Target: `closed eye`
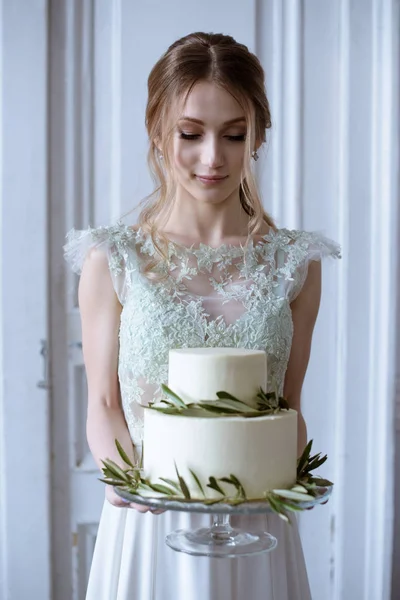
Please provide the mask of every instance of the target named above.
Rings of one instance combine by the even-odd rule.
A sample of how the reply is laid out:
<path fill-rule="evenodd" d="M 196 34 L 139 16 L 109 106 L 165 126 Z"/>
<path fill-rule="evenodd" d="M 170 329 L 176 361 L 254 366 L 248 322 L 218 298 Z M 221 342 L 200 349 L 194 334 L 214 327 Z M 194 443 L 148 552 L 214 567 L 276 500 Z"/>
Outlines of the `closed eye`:
<path fill-rule="evenodd" d="M 201 136 L 197 134 L 186 134 L 182 132 L 181 132 L 180 136 L 182 139 L 189 140 L 194 140 L 199 138 Z"/>
<path fill-rule="evenodd" d="M 181 131 L 180 135 L 181 139 L 188 140 L 195 140 L 202 136 L 198 135 L 200 134 L 187 134 Z M 245 134 L 241 135 L 235 136 L 225 136 L 229 141 L 242 142 L 244 142 L 246 138 Z"/>
<path fill-rule="evenodd" d="M 244 133 L 243 135 L 233 136 L 225 136 L 231 141 L 237 141 L 242 142 L 246 140 L 246 136 Z"/>

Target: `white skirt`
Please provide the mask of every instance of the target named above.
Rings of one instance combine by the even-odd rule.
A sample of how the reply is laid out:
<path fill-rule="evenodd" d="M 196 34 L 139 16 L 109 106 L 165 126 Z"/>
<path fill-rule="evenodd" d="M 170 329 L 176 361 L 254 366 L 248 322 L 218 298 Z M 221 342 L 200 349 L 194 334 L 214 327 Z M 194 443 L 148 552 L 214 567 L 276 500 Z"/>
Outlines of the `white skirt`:
<path fill-rule="evenodd" d="M 296 517 L 291 517 L 291 526 L 274 514 L 243 516 L 233 516 L 230 523 L 234 526 L 267 531 L 277 538 L 279 544 L 273 551 L 258 555 L 233 558 L 217 558 L 197 557 L 174 551 L 165 544 L 165 537 L 175 529 L 209 527 L 213 518 L 209 515 L 194 514 L 168 511 L 158 515 L 142 513 L 130 508 L 118 508 L 105 501 L 101 517 L 89 579 L 86 600 L 311 600 L 311 596 Z"/>

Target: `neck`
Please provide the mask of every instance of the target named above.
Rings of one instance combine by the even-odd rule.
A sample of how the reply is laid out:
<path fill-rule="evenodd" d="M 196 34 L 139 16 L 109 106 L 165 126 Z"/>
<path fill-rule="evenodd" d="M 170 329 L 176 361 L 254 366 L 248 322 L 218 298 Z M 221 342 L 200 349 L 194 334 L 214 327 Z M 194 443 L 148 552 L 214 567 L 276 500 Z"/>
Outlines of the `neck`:
<path fill-rule="evenodd" d="M 230 238 L 239 237 L 246 237 L 248 233 L 249 216 L 244 211 L 241 205 L 238 190 L 224 201 L 219 203 L 205 202 L 200 202 L 192 196 L 188 197 L 188 193 L 183 194 L 181 190 L 177 190 L 173 207 L 163 230 L 167 236 L 200 241 L 206 244 L 217 245 Z"/>

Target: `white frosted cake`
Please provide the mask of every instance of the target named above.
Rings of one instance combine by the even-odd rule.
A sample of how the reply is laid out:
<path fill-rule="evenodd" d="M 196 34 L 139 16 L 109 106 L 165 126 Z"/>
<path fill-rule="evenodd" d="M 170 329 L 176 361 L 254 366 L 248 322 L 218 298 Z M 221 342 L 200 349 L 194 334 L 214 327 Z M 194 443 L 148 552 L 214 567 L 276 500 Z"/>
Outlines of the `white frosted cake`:
<path fill-rule="evenodd" d="M 253 417 L 233 416 L 221 416 L 204 411 L 199 417 L 197 408 L 181 414 L 168 414 L 146 407 L 144 421 L 144 475 L 154 483 L 160 478 L 177 479 L 175 464 L 188 485 L 192 498 L 203 498 L 190 470 L 196 473 L 208 498 L 218 498 L 222 495 L 207 486 L 210 475 L 217 478 L 235 476 L 243 486 L 248 499 L 263 497 L 264 492 L 274 489 L 291 487 L 296 482 L 297 452 L 297 412 L 293 410 L 283 410 L 276 414 Z M 228 392 L 250 406 L 257 407 L 257 394 L 261 387 L 265 392 L 267 375 L 267 361 L 265 352 L 242 349 L 208 348 L 196 349 L 171 350 L 169 356 L 169 370 L 168 387 L 187 403 L 205 400 L 217 400 L 216 392 L 223 391 Z M 231 484 L 220 483 L 227 496 L 235 496 L 235 490 Z"/>

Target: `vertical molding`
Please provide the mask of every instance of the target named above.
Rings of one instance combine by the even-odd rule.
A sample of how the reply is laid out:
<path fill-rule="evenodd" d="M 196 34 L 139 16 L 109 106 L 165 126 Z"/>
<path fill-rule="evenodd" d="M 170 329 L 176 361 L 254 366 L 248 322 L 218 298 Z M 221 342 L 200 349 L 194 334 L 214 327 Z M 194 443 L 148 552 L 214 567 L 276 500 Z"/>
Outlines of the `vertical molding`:
<path fill-rule="evenodd" d="M 395 332 L 396 268 L 392 249 L 396 247 L 396 197 L 393 193 L 391 173 L 392 169 L 393 127 L 393 120 L 392 83 L 393 66 L 391 49 L 392 37 L 392 24 L 391 3 L 384 0 L 374 0 L 373 5 L 373 129 L 371 186 L 373 194 L 371 213 L 372 238 L 371 251 L 372 274 L 371 281 L 371 315 L 369 422 L 369 438 L 377 440 L 373 447 L 370 443 L 367 461 L 369 467 L 368 476 L 366 521 L 367 537 L 365 563 L 365 587 L 368 592 L 368 600 L 377 598 L 389 599 L 391 567 L 390 561 L 392 544 L 394 440 L 391 426 L 393 422 L 393 405 L 391 401 L 395 396 L 394 382 L 395 378 Z M 376 410 L 376 399 L 380 396 L 387 400 L 380 405 L 380 411 Z M 376 486 L 377 472 L 380 478 L 380 485 Z M 382 114 L 392 116 L 382 120 Z"/>
<path fill-rule="evenodd" d="M 110 209 L 112 222 L 120 218 L 122 213 L 121 200 L 121 99 L 122 87 L 121 74 L 122 30 L 121 25 L 122 13 L 121 0 L 114 0 L 112 6 L 111 56 L 111 164 L 111 193 L 110 198 L 111 204 Z"/>
<path fill-rule="evenodd" d="M 395 361 L 396 339 L 394 324 L 396 320 L 396 277 L 397 273 L 396 254 L 392 250 L 397 247 L 396 189 L 393 185 L 393 153 L 394 143 L 397 138 L 397 103 L 393 106 L 393 74 L 398 65 L 394 64 L 392 50 L 392 35 L 393 25 L 392 2 L 388 0 L 372 0 L 373 59 L 372 132 L 372 159 L 371 184 L 372 196 L 370 220 L 371 226 L 371 249 L 370 258 L 371 266 L 369 386 L 368 411 L 368 438 L 371 442 L 367 449 L 366 530 L 365 559 L 365 580 L 366 600 L 389 600 L 391 573 L 392 530 L 393 513 L 394 435 L 392 424 L 394 419 L 393 402 L 395 396 Z M 377 397 L 382 399 L 377 410 Z"/>
<path fill-rule="evenodd" d="M 78 102 L 75 94 L 76 63 L 75 10 L 74 3 L 66 0 L 49 0 L 49 153 L 51 157 L 48 167 L 49 189 L 49 223 L 50 227 L 49 258 L 50 266 L 49 289 L 49 331 L 50 335 L 52 396 L 51 411 L 51 495 L 52 519 L 52 600 L 72 600 L 71 569 L 71 550 L 69 542 L 70 536 L 70 506 L 69 431 L 68 427 L 69 409 L 67 359 L 68 355 L 66 314 L 74 309 L 76 277 L 71 273 L 65 278 L 66 271 L 62 253 L 62 245 L 66 230 L 74 225 L 77 190 L 75 175 L 76 147 L 76 114 Z"/>
<path fill-rule="evenodd" d="M 79 30 L 79 45 L 80 53 L 78 66 L 79 78 L 78 107 L 81 111 L 79 115 L 80 125 L 77 131 L 79 143 L 79 150 L 77 154 L 80 158 L 80 175 L 79 179 L 80 191 L 80 203 L 76 208 L 81 217 L 81 226 L 87 227 L 88 223 L 93 224 L 94 207 L 93 203 L 94 189 L 93 182 L 94 170 L 93 166 L 94 154 L 94 102 L 93 87 L 94 65 L 94 0 L 88 0 L 75 4 L 77 9 L 76 13 L 81 26 Z"/>
<path fill-rule="evenodd" d="M 122 41 L 121 37 L 122 29 L 121 15 L 122 5 L 121 0 L 113 0 L 113 2 L 98 1 L 94 3 L 94 8 L 92 28 L 93 33 L 92 48 L 93 52 L 92 63 L 92 137 L 96 141 L 91 150 L 92 206 L 92 217 L 94 226 L 103 225 L 117 221 L 121 216 L 121 165 L 122 161 L 121 150 L 121 62 L 122 56 L 121 47 Z"/>
<path fill-rule="evenodd" d="M 4 353 L 3 349 L 5 340 L 2 315 L 4 314 L 3 309 L 3 261 L 0 261 L 0 478 L 3 483 L 6 479 L 5 442 L 5 412 L 4 408 L 5 398 L 4 381 L 5 377 L 4 370 Z M 0 531 L 3 532 L 0 536 L 0 597 L 5 598 L 7 597 L 6 591 L 8 586 L 7 563 L 7 558 L 6 523 L 7 519 L 6 512 L 6 502 L 5 485 L 0 485 Z M 4 59 L 3 52 L 3 29 L 4 17 L 3 0 L 0 0 L 0 68 L 1 80 L 3 80 Z M 0 182 L 3 182 L 3 162 L 4 158 L 3 153 L 3 135 L 0 135 Z M 0 93 L 0 123 L 2 127 L 4 119 L 3 108 L 3 93 Z M 4 206 L 4 187 L 1 183 L 0 192 L 0 206 Z M 3 210 L 0 210 L 0 232 L 3 232 Z"/>
<path fill-rule="evenodd" d="M 337 600 L 343 598 L 343 554 L 345 491 L 344 486 L 345 480 L 344 476 L 346 459 L 346 428 L 347 380 L 346 382 L 348 315 L 347 307 L 348 287 L 348 260 L 343 260 L 340 266 L 338 282 L 338 322 L 337 369 L 336 412 L 335 423 L 336 427 L 334 464 L 335 462 L 335 491 L 332 499 L 333 505 L 331 528 L 331 579 L 332 599 Z M 342 246 L 342 251 L 344 258 L 348 255 L 349 221 L 349 201 L 348 178 L 349 148 L 349 6 L 349 0 L 341 0 L 339 14 L 339 94 L 338 187 L 338 231 Z"/>
<path fill-rule="evenodd" d="M 262 58 L 270 63 L 270 72 L 267 72 L 268 93 L 272 111 L 271 152 L 270 156 L 272 185 L 260 174 L 260 180 L 270 192 L 269 202 L 271 211 L 279 226 L 302 228 L 302 194 L 301 159 L 303 98 L 302 93 L 302 25 L 303 3 L 296 0 L 272 0 L 271 7 L 266 7 L 261 4 L 256 12 L 258 21 L 257 34 L 258 43 L 257 48 Z M 272 45 L 268 49 L 264 47 L 262 27 L 268 27 L 272 38 Z M 268 21 L 268 16 L 272 21 L 272 28 Z M 263 163 L 257 169 L 263 168 Z"/>
<path fill-rule="evenodd" d="M 73 423 L 72 436 L 73 434 L 73 465 L 75 469 L 81 468 L 90 453 L 86 436 L 86 406 L 87 384 L 84 366 L 81 357 L 80 363 L 73 367 L 71 375 L 73 379 L 73 396 L 74 396 L 72 409 L 73 415 L 72 419 Z"/>
<path fill-rule="evenodd" d="M 399 371 L 400 369 L 399 365 L 400 357 L 400 343 L 398 340 L 397 347 L 396 356 L 398 365 L 397 370 L 398 370 L 396 378 L 396 431 L 400 434 L 400 375 Z M 400 308 L 399 303 L 399 299 L 397 301 L 397 313 L 399 316 Z M 399 333 L 399 317 L 397 317 L 397 330 Z M 400 288 L 400 277 L 399 275 L 397 281 Z M 399 291 L 397 297 L 399 298 Z M 400 466 L 398 466 L 398 467 L 400 471 Z"/>
<path fill-rule="evenodd" d="M 272 140 L 273 146 L 271 155 L 273 187 L 272 192 L 272 213 L 281 227 L 284 222 L 282 183 L 282 163 L 283 149 L 282 134 L 284 115 L 282 114 L 283 96 L 283 5 L 282 0 L 272 0 L 273 5 L 272 12 L 273 27 L 272 32 L 273 39 L 272 50 L 272 72 L 271 95 L 271 104 L 273 108 L 274 114 L 272 125 L 273 131 Z"/>
<path fill-rule="evenodd" d="M 301 80 L 302 46 L 302 1 L 296 0 L 283 0 L 283 41 L 282 47 L 283 101 L 283 118 L 281 123 L 283 137 L 280 170 L 283 206 L 284 213 L 281 218 L 286 227 L 301 228 L 302 224 L 301 211 L 301 123 L 302 107 Z"/>

